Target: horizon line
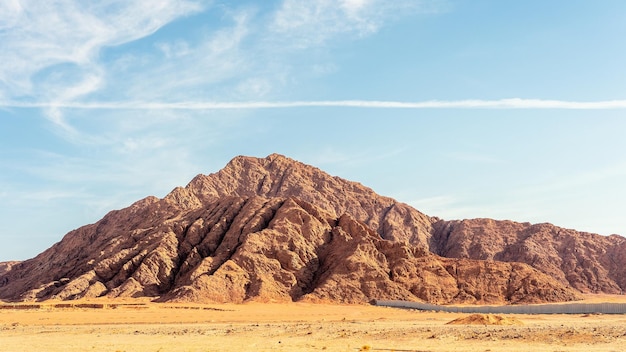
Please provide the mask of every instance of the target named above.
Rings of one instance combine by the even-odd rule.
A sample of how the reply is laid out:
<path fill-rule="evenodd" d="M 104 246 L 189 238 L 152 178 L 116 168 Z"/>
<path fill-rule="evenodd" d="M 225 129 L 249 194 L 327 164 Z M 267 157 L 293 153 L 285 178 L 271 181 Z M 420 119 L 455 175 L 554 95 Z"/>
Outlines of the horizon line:
<path fill-rule="evenodd" d="M 68 109 L 119 110 L 143 110 L 158 109 L 181 110 L 274 109 L 308 107 L 334 107 L 357 108 L 402 109 L 559 109 L 584 110 L 626 109 L 626 100 L 582 101 L 510 98 L 509 99 L 487 100 L 474 99 L 458 100 L 430 100 L 413 102 L 407 101 L 361 100 L 335 100 L 301 101 L 233 101 L 228 102 L 210 101 L 157 102 L 145 101 L 95 102 L 24 102 L 8 101 L 0 102 L 0 107 L 9 108 L 63 108 Z"/>

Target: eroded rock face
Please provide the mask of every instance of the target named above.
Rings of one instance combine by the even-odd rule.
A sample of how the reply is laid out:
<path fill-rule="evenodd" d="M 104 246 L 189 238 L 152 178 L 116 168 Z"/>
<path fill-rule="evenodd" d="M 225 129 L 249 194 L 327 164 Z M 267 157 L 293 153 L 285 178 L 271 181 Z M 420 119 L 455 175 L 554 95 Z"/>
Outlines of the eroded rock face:
<path fill-rule="evenodd" d="M 149 199 L 132 206 L 129 211 L 144 220 L 132 223 L 124 211 L 110 213 L 100 222 L 72 232 L 62 241 L 33 260 L 21 264 L 6 276 L 8 283 L 3 288 L 1 298 L 15 300 L 70 299 L 100 297 L 153 297 L 159 301 L 210 302 L 279 301 L 298 301 L 360 303 L 376 299 L 424 300 L 435 303 L 467 302 L 476 303 L 498 303 L 572 300 L 577 298 L 576 292 L 551 280 L 544 274 L 526 265 L 470 260 L 454 260 L 439 257 L 406 242 L 384 240 L 365 224 L 346 214 L 339 217 L 298 198 L 231 197 L 220 197 L 205 207 L 195 210 L 181 210 L 168 198 L 158 201 Z M 137 209 L 146 204 L 145 210 Z"/>
<path fill-rule="evenodd" d="M 549 275 L 559 282 L 586 293 L 603 293 L 620 294 L 626 287 L 626 238 L 615 235 L 607 237 L 558 227 L 550 224 L 538 224 L 520 223 L 509 221 L 498 221 L 490 219 L 474 219 L 458 221 L 441 221 L 434 224 L 435 230 L 433 241 L 436 245 L 431 251 L 445 257 L 476 259 L 526 263 Z"/>
<path fill-rule="evenodd" d="M 448 222 L 426 216 L 405 204 L 378 195 L 362 185 L 331 176 L 315 168 L 278 155 L 263 158 L 237 157 L 216 174 L 196 176 L 185 188 L 179 187 L 162 199 L 148 197 L 124 209 L 111 212 L 98 222 L 70 232 L 62 240 L 35 258 L 14 265 L 0 274 L 0 299 L 15 300 L 73 299 L 99 297 L 151 297 L 160 301 L 231 302 L 257 301 L 299 301 L 366 302 L 372 299 L 422 300 L 434 303 L 501 303 L 566 301 L 579 298 L 572 286 L 582 291 L 597 281 L 601 290 L 614 289 L 604 281 L 610 279 L 623 286 L 624 239 L 618 236 L 610 237 L 599 245 L 587 247 L 598 235 L 579 236 L 573 231 L 569 236 L 581 246 L 572 248 L 586 251 L 588 261 L 601 260 L 607 271 L 584 271 L 578 262 L 580 255 L 564 256 L 565 250 L 552 252 L 542 247 L 554 265 L 540 265 L 539 257 L 521 249 L 547 241 L 558 249 L 559 237 L 548 229 L 533 232 L 527 224 L 481 220 L 457 222 Z M 531 242 L 534 232 L 543 234 Z"/>
<path fill-rule="evenodd" d="M 0 262 L 0 276 L 10 271 L 13 266 L 19 263 L 19 261 L 8 261 L 6 262 Z"/>
<path fill-rule="evenodd" d="M 626 291 L 626 238 L 619 236 L 604 236 L 564 229 L 548 224 L 535 224 L 479 219 L 456 221 L 445 221 L 425 215 L 407 205 L 386 197 L 379 196 L 370 189 L 359 184 L 331 176 L 318 169 L 279 155 L 274 154 L 263 159 L 247 157 L 236 157 L 222 170 L 214 174 L 197 176 L 186 188 L 176 190 L 171 194 L 183 193 L 194 200 L 188 203 L 197 204 L 203 199 L 233 194 L 242 196 L 295 197 L 312 203 L 338 216 L 346 213 L 363 222 L 385 239 L 407 242 L 444 257 L 523 262 L 583 292 L 608 293 L 620 293 Z"/>
<path fill-rule="evenodd" d="M 380 234 L 383 239 L 406 241 L 418 245 L 428 246 L 433 229 L 432 224 L 435 219 L 425 215 L 411 207 L 388 197 L 380 196 L 370 189 L 358 183 L 331 176 L 319 169 L 273 153 L 266 158 L 238 157 L 228 163 L 225 168 L 211 175 L 199 175 L 192 180 L 187 187 L 174 190 L 169 196 L 179 199 L 185 199 L 185 203 L 195 206 L 211 199 L 234 195 L 244 197 L 259 196 L 268 198 L 275 197 L 287 198 L 294 197 L 313 204 L 338 217 L 344 214 L 349 214 L 358 220 L 363 222 Z"/>

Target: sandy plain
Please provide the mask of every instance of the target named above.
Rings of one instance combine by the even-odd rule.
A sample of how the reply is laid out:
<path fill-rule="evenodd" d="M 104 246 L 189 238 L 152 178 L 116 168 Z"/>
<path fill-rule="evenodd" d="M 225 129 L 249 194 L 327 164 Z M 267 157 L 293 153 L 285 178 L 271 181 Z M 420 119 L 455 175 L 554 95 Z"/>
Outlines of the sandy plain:
<path fill-rule="evenodd" d="M 92 302 L 44 302 L 38 308 L 22 309 L 11 308 L 0 309 L 0 351 L 151 351 L 212 351 L 425 351 L 626 351 L 626 315 L 510 315 L 525 325 L 446 325 L 451 321 L 469 314 L 428 312 L 363 305 L 346 305 L 295 303 L 285 304 L 265 303 L 193 305 L 140 302 L 100 301 Z M 626 302 L 625 296 L 587 296 L 587 302 Z"/>

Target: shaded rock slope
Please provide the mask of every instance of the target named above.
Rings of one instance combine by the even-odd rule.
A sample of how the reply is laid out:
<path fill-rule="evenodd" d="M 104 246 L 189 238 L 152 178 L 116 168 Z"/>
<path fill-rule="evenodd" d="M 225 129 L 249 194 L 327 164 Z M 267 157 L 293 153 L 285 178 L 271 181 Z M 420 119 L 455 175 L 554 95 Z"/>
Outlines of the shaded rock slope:
<path fill-rule="evenodd" d="M 19 261 L 8 261 L 6 262 L 0 262 L 0 276 L 10 271 L 13 266 L 19 263 Z"/>
<path fill-rule="evenodd" d="M 427 216 L 407 205 L 377 194 L 367 187 L 332 176 L 314 167 L 275 154 L 264 158 L 239 157 L 232 160 L 223 170 L 211 175 L 199 175 L 185 188 L 175 190 L 197 200 L 233 194 L 241 196 L 288 197 L 293 196 L 310 202 L 337 215 L 347 213 L 376 231 L 384 239 L 404 241 L 445 257 L 526 263 L 545 273 L 557 278 L 560 282 L 587 293 L 620 293 L 626 290 L 626 238 L 616 235 L 608 237 L 561 228 L 550 224 L 532 224 L 482 219 L 455 221 L 446 221 Z"/>
<path fill-rule="evenodd" d="M 150 297 L 159 301 L 230 302 L 259 301 L 300 301 L 365 302 L 374 298 L 420 300 L 436 303 L 504 303 L 562 301 L 578 299 L 578 291 L 611 292 L 623 289 L 624 239 L 618 236 L 605 237 L 560 229 L 550 225 L 535 225 L 483 220 L 445 221 L 425 215 L 407 205 L 377 194 L 362 185 L 331 176 L 318 169 L 273 153 L 266 158 L 237 157 L 216 174 L 196 176 L 186 187 L 177 188 L 164 198 L 148 197 L 124 209 L 111 212 L 98 222 L 70 232 L 59 242 L 33 259 L 0 268 L 0 299 L 13 301 L 105 297 Z M 543 240 L 551 245 L 541 247 L 541 254 L 530 254 Z M 598 261 L 597 269 L 585 269 Z"/>
<path fill-rule="evenodd" d="M 200 209 L 182 210 L 169 196 L 162 200 L 147 199 L 124 210 L 109 213 L 101 222 L 72 231 L 60 242 L 34 259 L 16 265 L 6 276 L 1 298 L 16 300 L 70 299 L 101 297 L 153 297 L 160 301 L 211 302 L 278 301 L 305 300 L 309 301 L 366 302 L 374 298 L 420 300 L 438 303 L 463 302 L 529 302 L 570 300 L 576 298 L 575 292 L 525 264 L 442 258 L 404 242 L 384 240 L 366 225 L 345 214 L 338 217 L 311 204 L 295 198 L 231 197 L 218 198 Z"/>
<path fill-rule="evenodd" d="M 418 245 L 429 246 L 433 230 L 432 223 L 438 219 L 427 216 L 407 205 L 391 198 L 378 195 L 372 190 L 358 183 L 331 176 L 319 169 L 273 153 L 266 158 L 238 157 L 230 161 L 225 168 L 214 174 L 196 176 L 186 188 L 177 188 L 172 192 L 172 196 L 193 208 L 213 199 L 228 196 L 249 197 L 253 196 L 286 198 L 294 197 L 313 204 L 327 211 L 337 217 L 343 214 L 349 214 L 375 231 L 384 239 L 406 241 Z"/>
<path fill-rule="evenodd" d="M 445 257 L 478 259 L 526 263 L 549 275 L 561 283 L 572 287 L 584 293 L 598 293 L 621 294 L 626 288 L 626 238 L 617 235 L 605 236 L 561 228 L 547 223 L 535 224 L 487 219 L 473 219 L 458 221 L 439 221 L 434 224 L 435 231 L 432 240 L 431 251 Z"/>

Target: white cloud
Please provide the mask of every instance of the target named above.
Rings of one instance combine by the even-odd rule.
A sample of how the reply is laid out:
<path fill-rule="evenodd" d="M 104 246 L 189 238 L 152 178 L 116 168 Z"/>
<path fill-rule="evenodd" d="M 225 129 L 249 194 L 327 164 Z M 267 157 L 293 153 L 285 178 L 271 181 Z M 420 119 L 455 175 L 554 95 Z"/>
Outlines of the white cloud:
<path fill-rule="evenodd" d="M 191 53 L 190 46 L 189 48 L 189 43 L 183 40 L 177 40 L 171 43 L 157 43 L 156 45 L 164 54 L 166 58 L 173 58 L 185 56 Z"/>
<path fill-rule="evenodd" d="M 54 92 L 53 94 L 49 99 L 55 103 L 45 109 L 46 116 L 56 125 L 63 129 L 63 133 L 75 135 L 78 133 L 64 118 L 62 112 L 56 103 L 63 104 L 63 102 L 70 101 L 93 92 L 97 90 L 102 85 L 102 78 L 95 68 L 93 73 L 89 73 L 82 77 L 81 81 L 77 82 L 73 85 L 59 85 L 61 86 L 52 85 L 48 91 Z M 45 95 L 49 95 L 48 93 L 44 93 Z"/>
<path fill-rule="evenodd" d="M 255 58 L 242 48 L 242 42 L 249 37 L 251 12 L 243 11 L 229 13 L 224 20 L 231 19 L 230 24 L 209 32 L 196 33 L 201 39 L 194 41 L 183 41 L 177 38 L 167 41 L 161 41 L 155 44 L 156 52 L 145 51 L 139 54 L 121 56 L 109 69 L 109 76 L 114 77 L 109 84 L 118 88 L 115 92 L 111 92 L 112 100 L 121 97 L 129 97 L 138 101 L 169 101 L 209 96 L 221 96 L 235 92 L 243 92 L 236 87 L 249 77 L 251 63 Z"/>
<path fill-rule="evenodd" d="M 290 49 L 284 46 L 296 37 L 309 45 L 322 44 L 331 38 L 347 34 L 361 36 L 375 32 L 385 21 L 408 8 L 420 8 L 424 2 L 404 1 L 357 0 L 283 1 L 275 13 L 269 14 L 270 22 L 251 7 L 238 8 L 222 6 L 222 23 L 232 20 L 232 24 L 216 28 L 210 26 L 193 28 L 194 35 L 184 38 L 161 38 L 151 45 L 155 49 L 138 52 L 127 51 L 105 60 L 99 55 L 104 47 L 112 47 L 148 36 L 176 18 L 203 10 L 199 0 L 134 1 L 106 0 L 94 4 L 69 0 L 50 1 L 43 3 L 27 0 L 22 2 L 6 1 L 0 7 L 0 25 L 7 28 L 0 33 L 0 40 L 7 49 L 0 52 L 0 108 L 41 108 L 63 138 L 73 141 L 90 138 L 73 126 L 72 118 L 67 118 L 65 109 L 161 109 L 178 110 L 245 109 L 308 106 L 348 106 L 358 102 L 238 102 L 253 99 L 261 99 L 272 95 L 278 87 L 296 83 L 289 58 Z M 313 62 L 306 72 L 326 73 L 335 69 L 332 63 Z"/>
<path fill-rule="evenodd" d="M 358 36 L 364 36 L 376 32 L 388 17 L 395 16 L 399 13 L 404 14 L 420 10 L 423 2 L 419 1 L 396 0 L 392 1 L 378 0 L 314 0 L 310 1 L 290 0 L 285 0 L 274 16 L 271 26 L 272 31 L 282 36 L 292 46 L 303 48 L 321 44 L 339 34 L 350 34 Z"/>
<path fill-rule="evenodd" d="M 23 11 L 23 9 L 18 0 L 6 0 L 1 2 L 0 3 L 0 13 L 4 15 L 2 15 L 2 21 L 0 21 L 0 30 L 10 28 L 16 23 L 20 16 Z"/>
<path fill-rule="evenodd" d="M 243 96 L 256 96 L 258 97 L 267 95 L 271 91 L 272 87 L 271 83 L 268 79 L 261 77 L 254 77 L 245 80 L 237 85 L 236 89 L 239 94 Z"/>
<path fill-rule="evenodd" d="M 145 137 L 127 138 L 123 140 L 110 140 L 116 147 L 104 153 L 96 150 L 83 155 L 71 156 L 45 151 L 34 151 L 25 155 L 24 161 L 14 161 L 0 167 L 23 175 L 29 179 L 40 180 L 37 185 L 19 193 L 20 185 L 15 185 L 14 189 L 6 190 L 16 199 L 33 199 L 40 196 L 47 200 L 63 198 L 93 197 L 111 198 L 115 196 L 107 192 L 108 189 L 114 189 L 121 194 L 126 194 L 127 200 L 152 194 L 160 194 L 189 181 L 201 167 L 193 162 L 189 152 L 188 144 L 199 143 L 196 136 L 190 136 L 190 140 L 176 140 L 150 136 Z"/>
<path fill-rule="evenodd" d="M 3 48 L 0 52 L 0 82 L 1 96 L 14 99 L 41 99 L 42 96 L 51 100 L 67 101 L 91 93 L 99 85 L 95 83 L 102 77 L 97 57 L 102 47 L 122 44 L 151 34 L 175 18 L 200 10 L 201 6 L 191 1 L 166 0 L 157 2 L 151 1 L 131 1 L 113 0 L 94 2 L 65 0 L 47 1 L 26 0 L 18 2 L 4 0 L 0 6 L 0 38 Z M 61 123 L 58 110 L 48 115 L 56 122 Z M 79 77 L 66 77 L 75 74 Z"/>
<path fill-rule="evenodd" d="M 341 0 L 343 1 L 339 1 L 340 6 L 341 6 L 345 9 L 347 13 L 357 13 L 364 8 L 373 1 L 369 0 Z"/>
<path fill-rule="evenodd" d="M 52 108 L 85 109 L 135 109 L 139 110 L 154 109 L 189 110 L 269 109 L 293 108 L 334 107 L 359 108 L 401 109 L 559 109 L 582 110 L 626 109 L 626 100 L 594 101 L 596 102 L 549 100 L 512 98 L 514 99 L 486 100 L 430 101 L 412 102 L 390 101 L 347 100 L 327 101 L 181 101 L 175 102 L 125 101 L 103 102 L 36 102 L 0 101 L 0 106 L 8 108 Z"/>
<path fill-rule="evenodd" d="M 169 144 L 173 142 L 169 140 L 164 138 L 152 136 L 147 136 L 143 137 L 130 137 L 125 139 L 122 143 L 122 147 L 120 148 L 120 152 L 124 154 L 130 154 L 144 152 L 148 151 L 149 152 L 166 147 Z"/>

